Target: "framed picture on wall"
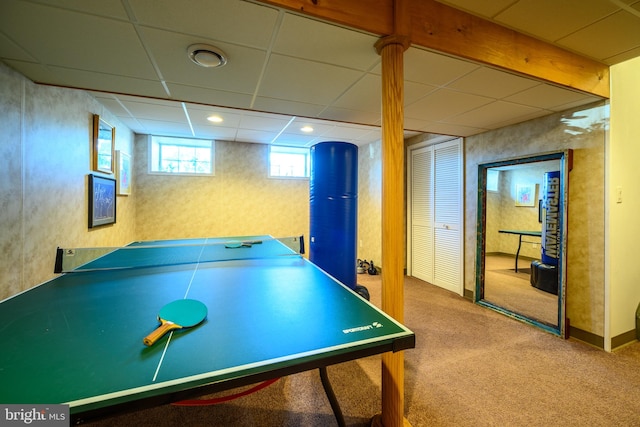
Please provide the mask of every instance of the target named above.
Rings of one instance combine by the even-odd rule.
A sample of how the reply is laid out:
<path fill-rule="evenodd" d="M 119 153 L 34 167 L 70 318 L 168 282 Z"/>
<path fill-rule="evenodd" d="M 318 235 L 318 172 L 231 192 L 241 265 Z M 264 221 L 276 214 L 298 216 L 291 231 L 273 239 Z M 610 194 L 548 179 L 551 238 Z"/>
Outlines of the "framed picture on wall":
<path fill-rule="evenodd" d="M 516 197 L 515 206 L 531 207 L 535 206 L 536 196 L 536 184 L 516 184 Z"/>
<path fill-rule="evenodd" d="M 116 223 L 116 179 L 108 178 L 90 174 L 89 176 L 88 213 L 88 224 L 89 228 Z"/>
<path fill-rule="evenodd" d="M 104 173 L 111 174 L 114 172 L 114 166 L 115 132 L 115 128 L 102 119 L 97 114 L 93 114 L 93 138 L 92 151 L 93 157 L 92 162 L 93 170 Z"/>
<path fill-rule="evenodd" d="M 117 192 L 118 195 L 131 195 L 131 159 L 130 155 L 119 150 L 116 150 L 116 170 Z"/>

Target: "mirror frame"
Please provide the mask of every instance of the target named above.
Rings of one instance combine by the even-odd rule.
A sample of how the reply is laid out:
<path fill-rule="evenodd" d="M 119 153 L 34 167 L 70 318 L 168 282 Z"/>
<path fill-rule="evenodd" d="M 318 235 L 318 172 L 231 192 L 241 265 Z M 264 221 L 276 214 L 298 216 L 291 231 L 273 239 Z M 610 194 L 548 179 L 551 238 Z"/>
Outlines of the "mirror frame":
<path fill-rule="evenodd" d="M 568 332 L 566 314 L 566 287 L 567 267 L 566 262 L 568 231 L 569 172 L 572 170 L 573 156 L 572 150 L 567 150 L 538 154 L 489 162 L 478 165 L 478 194 L 477 221 L 476 284 L 474 297 L 475 303 L 539 328 L 556 335 L 567 338 Z M 486 186 L 487 172 L 489 168 L 533 163 L 550 160 L 559 160 L 563 202 L 561 218 L 561 232 L 558 269 L 558 317 L 557 328 L 541 322 L 531 317 L 518 313 L 484 300 L 486 224 Z"/>
<path fill-rule="evenodd" d="M 93 170 L 109 174 L 114 174 L 115 152 L 115 128 L 98 116 L 100 115 L 95 114 L 93 116 L 93 141 L 92 145 L 93 159 Z M 107 161 L 104 159 L 110 159 Z"/>

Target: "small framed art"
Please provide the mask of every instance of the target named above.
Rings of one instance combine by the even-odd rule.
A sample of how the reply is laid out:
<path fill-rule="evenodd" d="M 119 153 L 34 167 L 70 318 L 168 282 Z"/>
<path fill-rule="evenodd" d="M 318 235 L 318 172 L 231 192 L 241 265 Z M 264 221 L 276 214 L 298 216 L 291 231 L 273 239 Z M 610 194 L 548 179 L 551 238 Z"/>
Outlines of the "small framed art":
<path fill-rule="evenodd" d="M 535 206 L 536 196 L 536 184 L 516 184 L 516 197 L 515 206 L 531 207 Z"/>
<path fill-rule="evenodd" d="M 116 154 L 116 170 L 117 192 L 118 195 L 131 195 L 131 188 L 132 184 L 131 179 L 131 159 L 130 155 L 123 152 L 117 149 Z"/>
<path fill-rule="evenodd" d="M 91 174 L 89 175 L 88 214 L 89 219 L 88 224 L 89 228 L 116 223 L 116 180 Z"/>

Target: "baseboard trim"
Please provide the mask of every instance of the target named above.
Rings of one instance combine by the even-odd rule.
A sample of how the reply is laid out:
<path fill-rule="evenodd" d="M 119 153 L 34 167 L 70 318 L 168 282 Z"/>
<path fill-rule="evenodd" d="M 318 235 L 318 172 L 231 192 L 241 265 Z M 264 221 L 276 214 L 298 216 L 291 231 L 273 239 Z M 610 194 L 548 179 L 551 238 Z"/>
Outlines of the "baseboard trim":
<path fill-rule="evenodd" d="M 604 337 L 570 326 L 569 329 L 569 334 L 571 338 L 574 338 L 599 348 L 604 349 Z M 611 338 L 611 351 L 624 346 L 637 340 L 636 330 L 632 330 Z"/>
<path fill-rule="evenodd" d="M 599 348 L 604 350 L 604 337 L 600 336 L 593 333 L 582 330 L 573 326 L 569 326 L 569 336 Z"/>
<path fill-rule="evenodd" d="M 636 330 L 631 330 L 612 338 L 611 343 L 612 350 L 626 345 L 637 340 Z"/>

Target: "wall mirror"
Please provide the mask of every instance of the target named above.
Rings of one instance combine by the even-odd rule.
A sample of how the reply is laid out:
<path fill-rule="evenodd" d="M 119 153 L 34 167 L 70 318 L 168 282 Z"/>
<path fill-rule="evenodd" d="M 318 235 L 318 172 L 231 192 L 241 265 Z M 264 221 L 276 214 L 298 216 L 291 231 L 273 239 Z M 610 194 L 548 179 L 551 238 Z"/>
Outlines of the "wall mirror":
<path fill-rule="evenodd" d="M 548 331 L 559 336 L 565 336 L 566 258 L 568 187 L 569 175 L 572 165 L 572 150 L 561 151 L 480 164 L 478 171 L 478 203 L 476 284 L 475 301 L 479 304 Z"/>
<path fill-rule="evenodd" d="M 97 114 L 93 116 L 93 145 L 92 149 L 93 155 L 93 170 L 110 174 L 114 172 L 114 160 L 115 138 L 115 128 L 102 119 Z"/>

